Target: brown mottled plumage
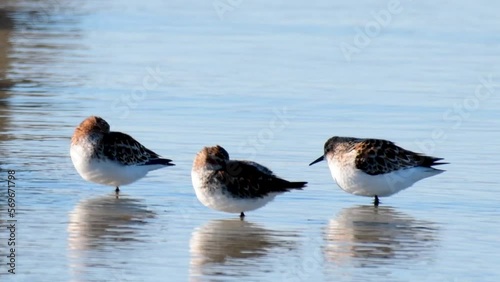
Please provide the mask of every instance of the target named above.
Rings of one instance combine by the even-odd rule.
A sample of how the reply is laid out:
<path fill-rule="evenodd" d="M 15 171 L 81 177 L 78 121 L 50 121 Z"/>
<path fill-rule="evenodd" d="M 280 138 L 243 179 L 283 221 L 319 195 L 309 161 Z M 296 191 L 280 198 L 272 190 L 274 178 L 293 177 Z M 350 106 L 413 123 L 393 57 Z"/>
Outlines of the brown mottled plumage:
<path fill-rule="evenodd" d="M 269 193 L 278 192 L 286 192 L 292 189 L 302 189 L 307 182 L 290 182 L 276 176 L 271 170 L 266 167 L 254 162 L 248 161 L 230 160 L 229 155 L 225 149 L 217 145 L 217 146 L 204 148 L 197 156 L 194 163 L 195 166 L 203 166 L 209 164 L 213 166 L 217 166 L 217 168 L 212 170 L 207 180 L 211 188 L 215 188 L 220 184 L 224 184 L 225 188 L 230 195 L 240 198 L 254 198 L 267 196 Z"/>
<path fill-rule="evenodd" d="M 348 137 L 341 137 L 335 136 L 327 140 L 324 146 L 324 154 L 309 165 L 312 165 L 323 160 L 327 160 L 332 176 L 344 191 L 357 195 L 375 197 L 375 205 L 379 204 L 378 196 L 389 196 L 409 187 L 419 180 L 439 174 L 444 171 L 434 168 L 432 166 L 446 164 L 442 162 L 438 162 L 443 158 L 437 158 L 417 153 L 401 148 L 390 141 L 378 139 L 367 139 Z"/>
<path fill-rule="evenodd" d="M 229 155 L 225 149 L 220 146 L 205 147 L 196 156 L 193 164 L 192 173 L 192 179 L 194 188 L 198 198 L 205 206 L 218 210 L 237 213 L 255 209 L 261 207 L 271 200 L 279 193 L 287 192 L 293 189 L 302 189 L 307 182 L 292 182 L 279 178 L 269 169 L 255 162 L 247 161 L 230 160 Z"/>
<path fill-rule="evenodd" d="M 426 167 L 430 167 L 434 165 L 439 165 L 438 161 L 443 159 L 427 156 L 404 149 L 396 145 L 390 141 L 378 139 L 365 139 L 363 140 L 358 140 L 358 143 L 352 148 L 358 152 L 355 161 L 356 167 L 368 174 L 373 175 L 386 173 L 400 169 L 419 166 Z"/>
<path fill-rule="evenodd" d="M 94 144 L 92 157 L 97 158 L 106 158 L 112 161 L 115 161 L 123 165 L 137 165 L 160 164 L 170 165 L 171 160 L 167 159 L 162 159 L 159 155 L 145 147 L 128 134 L 110 131 L 110 126 L 103 118 L 92 116 L 83 121 L 75 130 L 72 140 L 72 144 L 76 144 L 84 138 L 88 138 Z"/>
<path fill-rule="evenodd" d="M 104 119 L 94 116 L 90 116 L 82 122 L 75 130 L 71 140 L 71 145 L 70 152 L 72 161 L 79 174 L 86 180 L 105 185 L 115 186 L 118 193 L 119 186 L 129 184 L 145 176 L 149 171 L 173 165 L 170 159 L 165 159 L 142 145 L 132 137 L 124 133 L 110 131 L 110 126 Z"/>

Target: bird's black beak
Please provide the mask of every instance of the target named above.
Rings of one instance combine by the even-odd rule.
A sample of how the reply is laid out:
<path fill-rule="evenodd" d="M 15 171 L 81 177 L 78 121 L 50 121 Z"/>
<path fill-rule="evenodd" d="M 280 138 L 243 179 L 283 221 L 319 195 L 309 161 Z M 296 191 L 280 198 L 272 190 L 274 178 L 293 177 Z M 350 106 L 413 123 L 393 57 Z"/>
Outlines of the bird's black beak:
<path fill-rule="evenodd" d="M 320 157 L 308 165 L 310 166 L 324 160 L 324 156 L 322 156 Z"/>

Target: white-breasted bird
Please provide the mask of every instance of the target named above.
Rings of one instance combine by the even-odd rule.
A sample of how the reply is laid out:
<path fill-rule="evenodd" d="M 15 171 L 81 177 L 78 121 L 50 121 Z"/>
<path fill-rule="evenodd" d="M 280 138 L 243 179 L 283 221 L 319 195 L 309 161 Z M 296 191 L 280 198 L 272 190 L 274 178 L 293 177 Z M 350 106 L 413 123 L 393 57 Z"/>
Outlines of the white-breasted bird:
<path fill-rule="evenodd" d="M 115 187 L 118 194 L 120 186 L 129 184 L 142 178 L 150 171 L 174 165 L 170 159 L 161 158 L 159 155 L 145 147 L 133 138 L 125 133 L 110 131 L 110 125 L 103 119 L 96 116 L 90 116 L 83 121 L 75 130 L 71 140 L 71 144 L 70 153 L 72 161 L 77 171 L 83 179 L 92 182 Z"/>
<path fill-rule="evenodd" d="M 349 137 L 340 137 L 336 136 L 328 139 L 324 146 L 324 155 L 313 161 L 310 165 L 326 160 L 330 169 L 333 178 L 344 191 L 356 195 L 374 197 L 374 205 L 379 205 L 379 197 L 387 197 L 411 186 L 419 180 L 442 173 L 444 170 L 436 169 L 432 166 L 447 164 L 439 161 L 443 158 L 436 158 L 417 153 L 401 148 L 390 141 L 379 139 L 369 139 Z"/>
<path fill-rule="evenodd" d="M 278 177 L 269 169 L 255 162 L 249 161 L 230 160 L 228 152 L 222 146 L 204 147 L 196 156 L 193 165 L 191 174 L 193 186 L 199 201 L 204 205 L 215 210 L 231 213 L 240 213 L 241 219 L 245 216 L 244 212 L 254 210 L 262 207 L 272 200 L 279 194 L 295 189 L 301 189 L 305 186 L 307 182 L 291 182 Z"/>

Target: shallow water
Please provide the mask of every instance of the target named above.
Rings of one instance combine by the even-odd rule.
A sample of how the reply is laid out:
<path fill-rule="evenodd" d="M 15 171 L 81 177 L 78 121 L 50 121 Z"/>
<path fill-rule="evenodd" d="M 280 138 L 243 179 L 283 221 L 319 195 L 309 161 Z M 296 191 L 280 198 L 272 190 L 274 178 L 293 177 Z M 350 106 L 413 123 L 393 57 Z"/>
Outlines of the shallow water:
<path fill-rule="evenodd" d="M 499 4 L 493 1 L 441 3 L 422 1 L 334 3 L 326 1 L 305 4 L 297 1 L 105 1 L 6 1 L 0 3 L 0 166 L 3 180 L 8 178 L 8 170 L 15 170 L 16 212 L 16 275 L 8 274 L 6 253 L 9 223 L 7 200 L 0 201 L 1 248 L 0 275 L 2 281 L 449 281 L 497 281 L 500 274 L 497 265 L 500 260 L 498 170 L 500 99 L 500 19 L 497 15 Z M 308 164 L 321 155 L 324 142 L 332 135 L 387 138 L 406 148 L 447 159 L 446 173 L 422 181 L 402 193 L 383 199 L 378 210 L 370 206 L 371 199 L 348 194 L 336 187 L 324 162 L 308 168 Z M 222 144 L 234 158 L 256 160 L 286 179 L 310 181 L 306 190 L 283 194 L 261 210 L 248 212 L 244 222 L 235 215 L 208 210 L 196 200 L 189 175 L 193 157 L 204 145 Z M 156 152 L 175 161 L 176 166 L 150 173 L 147 178 L 122 188 L 122 195 L 116 200 L 112 188 L 85 182 L 75 171 L 69 157 L 69 139 L 75 126 L 91 113 L 104 117 L 114 130 L 127 132 Z M 231 10 L 216 10 L 223 3 L 232 3 Z M 367 27 L 370 35 L 363 40 L 361 35 Z M 4 199 L 7 195 L 6 183 L 0 194 Z"/>

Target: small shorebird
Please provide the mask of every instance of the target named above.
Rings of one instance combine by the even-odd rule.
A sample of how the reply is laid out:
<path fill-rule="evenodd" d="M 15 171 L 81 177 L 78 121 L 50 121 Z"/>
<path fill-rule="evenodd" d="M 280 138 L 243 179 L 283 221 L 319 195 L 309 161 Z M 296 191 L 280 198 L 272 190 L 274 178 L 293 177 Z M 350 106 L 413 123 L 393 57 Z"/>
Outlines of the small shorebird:
<path fill-rule="evenodd" d="M 374 205 L 379 206 L 379 197 L 389 196 L 411 186 L 419 180 L 442 173 L 444 170 L 435 169 L 431 166 L 447 164 L 439 161 L 444 159 L 427 156 L 404 149 L 387 140 L 375 139 L 365 139 L 349 137 L 334 137 L 328 139 L 324 146 L 324 155 L 314 161 L 310 165 L 317 163 L 326 159 L 333 178 L 344 191 L 356 195 L 374 197 Z"/>
<path fill-rule="evenodd" d="M 205 147 L 195 157 L 191 173 L 193 186 L 199 201 L 204 205 L 212 209 L 232 213 L 240 213 L 241 219 L 245 216 L 244 212 L 254 210 L 262 207 L 274 199 L 276 195 L 295 189 L 301 189 L 305 186 L 307 182 L 290 182 L 275 176 L 273 172 L 267 168 L 257 163 L 250 161 L 246 161 L 230 160 L 228 152 L 219 145 L 212 147 Z"/>
<path fill-rule="evenodd" d="M 126 185 L 136 181 L 143 177 L 150 171 L 173 165 L 170 159 L 164 159 L 152 151 L 146 148 L 130 136 L 120 132 L 112 132 L 109 125 L 104 119 L 95 116 L 91 116 L 86 119 L 76 128 L 72 137 L 71 144 L 70 153 L 72 161 L 77 171 L 83 179 L 100 184 L 116 187 L 116 192 L 119 193 L 119 186 Z"/>

